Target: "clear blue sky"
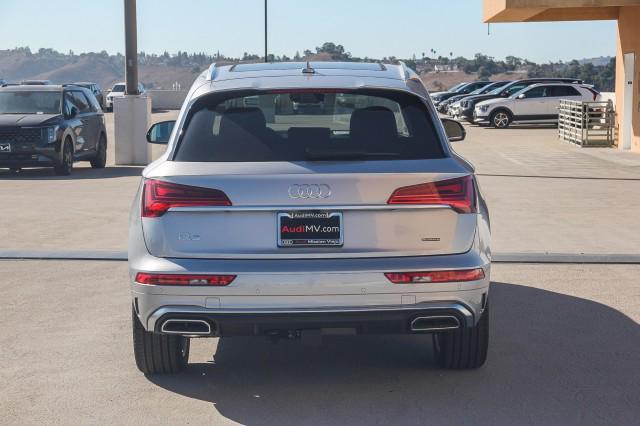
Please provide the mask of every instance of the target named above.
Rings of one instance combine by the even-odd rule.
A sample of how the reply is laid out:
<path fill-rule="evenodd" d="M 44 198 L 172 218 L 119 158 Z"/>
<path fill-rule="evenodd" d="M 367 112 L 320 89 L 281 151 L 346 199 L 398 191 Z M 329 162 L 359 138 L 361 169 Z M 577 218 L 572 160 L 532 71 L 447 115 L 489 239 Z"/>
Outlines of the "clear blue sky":
<path fill-rule="evenodd" d="M 498 58 L 513 55 L 539 62 L 554 60 L 615 55 L 616 26 L 614 21 L 510 24 L 493 24 L 488 37 L 486 24 L 482 23 L 482 0 L 269 0 L 270 53 L 293 55 L 297 50 L 312 49 L 326 41 L 341 44 L 355 56 L 383 57 L 392 56 L 407 58 L 434 49 L 445 56 L 451 51 L 455 54 L 470 57 L 478 51 Z M 229 56 L 240 56 L 245 52 L 262 54 L 263 50 L 263 0 L 138 0 L 138 50 L 158 53 L 184 51 L 214 53 L 218 51 Z M 28 46 L 33 50 L 43 47 L 50 47 L 65 52 L 72 48 L 76 53 L 105 50 L 111 53 L 124 52 L 123 19 L 123 0 L 0 0 L 0 49 Z"/>

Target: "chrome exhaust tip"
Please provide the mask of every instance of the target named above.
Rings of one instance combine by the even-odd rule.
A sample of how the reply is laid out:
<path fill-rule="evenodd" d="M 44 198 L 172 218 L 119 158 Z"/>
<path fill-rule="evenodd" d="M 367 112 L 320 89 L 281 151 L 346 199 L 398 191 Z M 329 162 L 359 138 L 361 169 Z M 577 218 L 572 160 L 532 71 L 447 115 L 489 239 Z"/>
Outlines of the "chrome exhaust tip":
<path fill-rule="evenodd" d="M 410 324 L 410 330 L 415 332 L 436 331 L 442 331 L 458 329 L 461 325 L 457 317 L 450 315 L 442 315 L 438 316 L 420 316 L 413 319 Z"/>
<path fill-rule="evenodd" d="M 167 334 L 175 334 L 185 336 L 200 336 L 211 335 L 211 325 L 206 321 L 198 319 L 167 319 L 162 325 L 161 332 Z"/>

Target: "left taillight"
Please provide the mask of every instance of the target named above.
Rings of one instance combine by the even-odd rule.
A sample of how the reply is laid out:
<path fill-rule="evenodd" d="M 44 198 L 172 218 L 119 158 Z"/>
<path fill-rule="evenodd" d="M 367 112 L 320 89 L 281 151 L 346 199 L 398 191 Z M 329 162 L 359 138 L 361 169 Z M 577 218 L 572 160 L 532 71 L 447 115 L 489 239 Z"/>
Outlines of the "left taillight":
<path fill-rule="evenodd" d="M 474 183 L 471 175 L 463 177 L 403 187 L 396 189 L 388 200 L 388 204 L 437 205 L 447 205 L 459 213 L 477 213 L 475 198 Z"/>
<path fill-rule="evenodd" d="M 220 190 L 179 184 L 152 179 L 147 179 L 144 183 L 142 202 L 142 217 L 160 217 L 173 207 L 225 206 L 233 205 L 226 194 Z"/>
<path fill-rule="evenodd" d="M 139 272 L 136 275 L 135 281 L 140 284 L 151 285 L 163 285 L 186 286 L 225 286 L 230 284 L 236 277 L 236 275 L 205 275 L 183 274 L 159 274 Z"/>

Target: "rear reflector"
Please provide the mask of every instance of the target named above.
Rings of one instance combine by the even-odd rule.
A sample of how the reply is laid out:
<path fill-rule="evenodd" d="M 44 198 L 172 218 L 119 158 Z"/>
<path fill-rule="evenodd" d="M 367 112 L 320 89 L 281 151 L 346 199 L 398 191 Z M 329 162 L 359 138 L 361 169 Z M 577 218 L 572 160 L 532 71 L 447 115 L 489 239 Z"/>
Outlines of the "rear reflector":
<path fill-rule="evenodd" d="M 142 217 L 157 217 L 161 216 L 173 207 L 225 206 L 230 206 L 231 202 L 223 191 L 214 189 L 184 185 L 162 181 L 150 179 L 144 181 L 144 187 L 142 201 Z"/>
<path fill-rule="evenodd" d="M 385 275 L 393 284 L 432 283 L 456 282 L 469 281 L 473 281 L 483 279 L 485 276 L 483 269 L 479 268 L 474 269 L 460 270 L 434 271 L 385 273 Z"/>
<path fill-rule="evenodd" d="M 148 285 L 165 285 L 188 286 L 225 286 L 230 284 L 236 277 L 236 275 L 203 275 L 181 274 L 155 274 L 139 272 L 137 273 L 135 281 L 138 283 Z"/>
<path fill-rule="evenodd" d="M 476 213 L 475 195 L 473 179 L 470 175 L 464 177 L 403 187 L 396 189 L 388 200 L 388 204 L 448 205 L 456 211 L 462 213 Z"/>

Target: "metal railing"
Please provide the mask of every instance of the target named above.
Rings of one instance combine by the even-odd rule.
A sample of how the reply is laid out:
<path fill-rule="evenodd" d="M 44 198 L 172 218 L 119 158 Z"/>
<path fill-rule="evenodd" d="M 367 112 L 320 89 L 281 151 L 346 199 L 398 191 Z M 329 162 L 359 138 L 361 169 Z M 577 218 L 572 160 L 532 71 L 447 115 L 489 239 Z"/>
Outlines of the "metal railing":
<path fill-rule="evenodd" d="M 611 146 L 614 140 L 615 122 L 613 104 L 610 100 L 605 102 L 587 102 L 567 100 L 560 100 L 559 112 L 558 135 L 561 140 L 576 144 L 582 147 L 589 146 Z"/>

